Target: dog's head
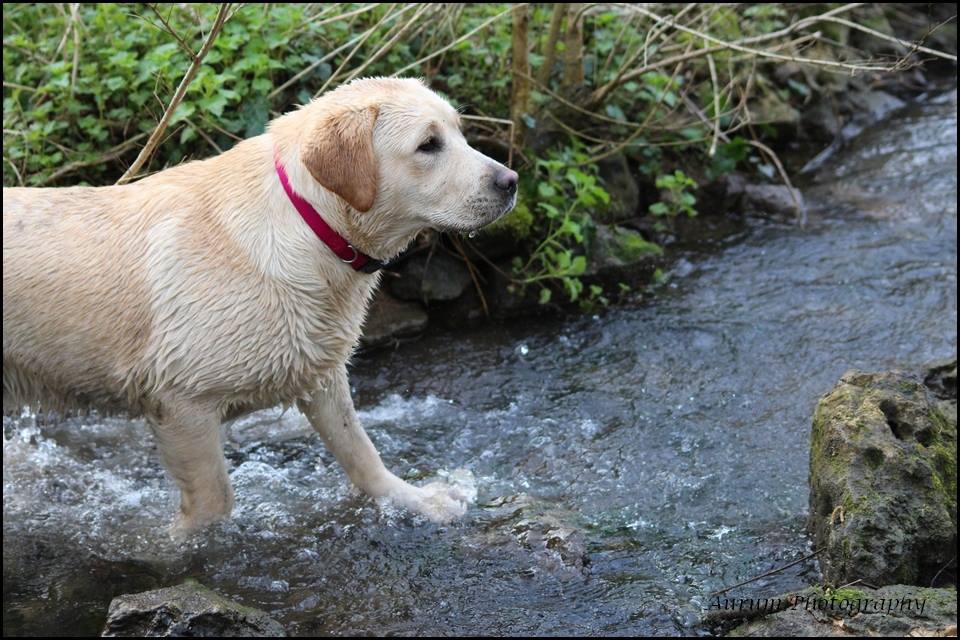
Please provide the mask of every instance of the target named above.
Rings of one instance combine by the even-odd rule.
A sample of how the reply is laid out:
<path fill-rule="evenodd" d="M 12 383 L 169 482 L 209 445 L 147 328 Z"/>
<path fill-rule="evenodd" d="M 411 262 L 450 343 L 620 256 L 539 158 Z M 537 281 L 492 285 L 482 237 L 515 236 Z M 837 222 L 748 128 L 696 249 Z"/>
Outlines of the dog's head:
<path fill-rule="evenodd" d="M 508 212 L 515 205 L 518 177 L 515 172 L 470 147 L 460 130 L 458 111 L 417 79 L 370 78 L 354 81 L 327 94 L 305 108 L 314 114 L 309 131 L 305 131 L 301 146 L 301 161 L 316 181 L 340 197 L 360 213 L 392 218 L 393 223 L 447 230 L 471 230 L 484 226 Z"/>

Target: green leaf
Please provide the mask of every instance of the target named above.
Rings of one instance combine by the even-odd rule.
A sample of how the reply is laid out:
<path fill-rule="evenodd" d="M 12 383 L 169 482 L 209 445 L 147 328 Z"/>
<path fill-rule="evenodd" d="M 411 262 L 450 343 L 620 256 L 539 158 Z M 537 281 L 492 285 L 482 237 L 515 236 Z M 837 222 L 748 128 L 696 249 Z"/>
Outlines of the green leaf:
<path fill-rule="evenodd" d="M 552 197 L 556 195 L 556 190 L 550 183 L 546 182 L 540 182 L 537 187 L 538 193 L 541 197 L 548 198 Z"/>
<path fill-rule="evenodd" d="M 182 131 L 179 138 L 179 141 L 181 145 L 186 143 L 196 138 L 196 132 L 193 126 L 186 126 Z"/>
<path fill-rule="evenodd" d="M 649 212 L 656 216 L 664 216 L 668 214 L 669 210 L 667 206 L 662 202 L 657 202 L 649 207 Z"/>
<path fill-rule="evenodd" d="M 585 256 L 580 255 L 574 258 L 570 266 L 570 271 L 572 275 L 580 275 L 584 273 L 586 269 L 587 264 Z"/>
<path fill-rule="evenodd" d="M 184 101 L 179 104 L 175 110 L 171 119 L 170 124 L 174 124 L 192 116 L 196 109 L 196 107 L 193 103 Z"/>

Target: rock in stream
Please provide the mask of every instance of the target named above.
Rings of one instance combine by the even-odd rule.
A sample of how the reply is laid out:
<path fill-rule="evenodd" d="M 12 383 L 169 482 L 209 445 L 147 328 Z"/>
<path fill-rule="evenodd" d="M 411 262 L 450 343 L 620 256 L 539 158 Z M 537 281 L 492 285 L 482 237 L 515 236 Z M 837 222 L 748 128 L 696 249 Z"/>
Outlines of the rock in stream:
<path fill-rule="evenodd" d="M 190 580 L 177 586 L 134 594 L 121 595 L 111 601 L 107 619 L 102 636 L 136 636 L 165 637 L 172 636 L 231 637 L 271 637 L 286 636 L 284 629 L 279 623 L 260 610 L 240 605 Z"/>
<path fill-rule="evenodd" d="M 956 575 L 957 515 L 956 453 L 957 449 L 956 360 L 929 365 L 920 374 L 899 372 L 869 373 L 847 372 L 833 390 L 820 400 L 813 421 L 810 478 L 811 485 L 809 526 L 816 548 L 824 548 L 819 558 L 826 582 L 837 586 L 861 579 L 869 584 L 910 584 L 927 586 L 954 582 Z"/>

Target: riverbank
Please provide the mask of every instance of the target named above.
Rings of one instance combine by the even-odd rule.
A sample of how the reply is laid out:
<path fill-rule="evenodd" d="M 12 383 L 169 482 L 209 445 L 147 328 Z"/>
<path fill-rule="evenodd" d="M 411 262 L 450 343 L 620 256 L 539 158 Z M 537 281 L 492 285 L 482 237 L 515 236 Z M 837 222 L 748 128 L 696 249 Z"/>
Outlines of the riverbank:
<path fill-rule="evenodd" d="M 803 227 L 809 211 L 801 188 L 814 183 L 816 172 L 863 131 L 920 98 L 950 90 L 955 85 L 955 65 L 936 65 L 907 73 L 849 79 L 845 93 L 822 96 L 794 110 L 777 125 L 779 133 L 773 151 L 783 160 L 785 173 L 792 180 L 789 187 L 778 173 L 767 179 L 760 171 L 727 173 L 711 180 L 704 174 L 696 175 L 697 216 L 672 218 L 668 224 L 650 213 L 650 207 L 665 197 L 628 157 L 615 156 L 601 166 L 600 179 L 613 201 L 604 211 L 616 211 L 615 215 L 596 214 L 597 225 L 589 230 L 585 250 L 586 268 L 581 278 L 585 289 L 596 287 L 603 292 L 590 300 L 572 301 L 557 294 L 544 304 L 535 288 L 524 288 L 517 279 L 514 264 L 524 253 L 522 242 L 509 227 L 495 225 L 471 237 L 448 238 L 428 233 L 386 270 L 381 287 L 369 311 L 361 346 L 367 352 L 414 338 L 428 331 L 476 327 L 490 320 L 597 312 L 610 306 L 639 304 L 655 292 L 686 253 L 709 250 L 743 234 L 753 218 Z"/>

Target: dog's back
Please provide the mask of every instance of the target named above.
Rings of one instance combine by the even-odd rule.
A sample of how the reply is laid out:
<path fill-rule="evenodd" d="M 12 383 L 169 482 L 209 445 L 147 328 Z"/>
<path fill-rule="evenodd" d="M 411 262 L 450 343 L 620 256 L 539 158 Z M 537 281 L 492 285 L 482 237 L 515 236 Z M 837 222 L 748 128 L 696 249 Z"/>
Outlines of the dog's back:
<path fill-rule="evenodd" d="M 97 405 L 104 407 L 126 404 L 127 379 L 149 333 L 148 302 L 141 266 L 146 247 L 124 240 L 134 236 L 129 230 L 145 224 L 137 209 L 136 192 L 126 187 L 78 187 L 53 189 L 3 188 L 3 294 L 4 412 L 26 404 L 52 409 Z"/>

